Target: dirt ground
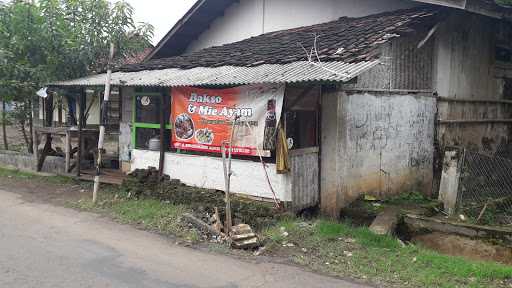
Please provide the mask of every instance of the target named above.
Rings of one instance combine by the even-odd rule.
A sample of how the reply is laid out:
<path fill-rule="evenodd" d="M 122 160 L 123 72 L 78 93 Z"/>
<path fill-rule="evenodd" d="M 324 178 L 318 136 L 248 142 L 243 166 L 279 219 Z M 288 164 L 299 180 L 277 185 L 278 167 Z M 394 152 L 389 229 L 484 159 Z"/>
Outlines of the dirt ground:
<path fill-rule="evenodd" d="M 26 151 L 26 145 L 23 137 L 19 130 L 15 126 L 9 125 L 6 130 L 7 131 L 9 150 L 18 151 Z M 0 150 L 1 150 L 5 149 L 3 141 L 3 131 L 4 130 L 0 129 Z"/>
<path fill-rule="evenodd" d="M 54 205 L 63 206 L 71 202 L 80 200 L 85 194 L 90 192 L 90 189 L 87 189 L 88 184 L 78 182 L 70 184 L 53 183 L 40 179 L 34 179 L 30 177 L 4 177 L 0 176 L 0 189 L 15 191 L 22 196 L 23 199 L 29 202 L 44 203 L 49 203 Z"/>
<path fill-rule="evenodd" d="M 479 240 L 475 240 L 460 236 L 441 233 L 432 233 L 424 235 L 420 235 L 413 237 L 412 241 L 419 244 L 447 255 L 460 256 L 470 259 L 484 261 L 495 261 L 503 263 L 503 264 L 512 265 L 512 249 L 502 246 L 495 245 Z"/>

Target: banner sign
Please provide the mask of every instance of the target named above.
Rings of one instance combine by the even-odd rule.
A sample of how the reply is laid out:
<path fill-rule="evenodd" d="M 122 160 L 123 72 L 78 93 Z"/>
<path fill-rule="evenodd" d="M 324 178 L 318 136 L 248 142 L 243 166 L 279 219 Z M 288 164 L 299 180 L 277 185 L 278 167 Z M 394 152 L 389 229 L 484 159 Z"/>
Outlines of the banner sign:
<path fill-rule="evenodd" d="M 221 153 L 221 146 L 224 141 L 229 142 L 231 134 L 233 120 L 236 116 L 240 116 L 235 127 L 232 153 L 237 155 L 258 156 L 258 149 L 263 156 L 269 156 L 269 151 L 274 149 L 277 127 L 281 116 L 284 94 L 284 85 L 250 85 L 226 89 L 207 89 L 188 87 L 172 88 L 171 118 L 173 125 L 172 146 L 177 149 L 208 152 Z"/>

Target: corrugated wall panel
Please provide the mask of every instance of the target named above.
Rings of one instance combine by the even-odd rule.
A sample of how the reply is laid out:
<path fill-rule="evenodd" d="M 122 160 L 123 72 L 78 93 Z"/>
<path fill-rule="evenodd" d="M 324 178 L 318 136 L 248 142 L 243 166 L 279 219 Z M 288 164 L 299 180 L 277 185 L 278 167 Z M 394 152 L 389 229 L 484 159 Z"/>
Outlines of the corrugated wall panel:
<path fill-rule="evenodd" d="M 292 208 L 296 212 L 306 208 L 313 207 L 319 203 L 319 178 L 318 147 L 294 150 L 290 152 L 292 184 Z"/>

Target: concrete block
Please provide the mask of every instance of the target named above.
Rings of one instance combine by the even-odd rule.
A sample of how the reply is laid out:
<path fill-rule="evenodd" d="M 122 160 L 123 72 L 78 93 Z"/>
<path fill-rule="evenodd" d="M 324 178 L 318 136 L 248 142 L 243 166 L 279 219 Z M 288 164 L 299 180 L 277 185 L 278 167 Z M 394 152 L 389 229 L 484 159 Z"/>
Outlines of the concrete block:
<path fill-rule="evenodd" d="M 371 225 L 370 225 L 369 229 L 376 234 L 381 235 L 387 235 L 385 234 L 391 235 L 393 234 L 398 223 L 400 213 L 399 209 L 395 208 L 387 208 L 377 215 L 377 216 Z"/>
<path fill-rule="evenodd" d="M 451 150 L 445 152 L 443 163 L 443 167 L 440 185 L 439 195 L 438 199 L 443 203 L 444 209 L 449 215 L 453 215 L 455 213 L 457 197 L 458 192 L 459 188 L 460 170 L 461 154 L 459 150 Z"/>

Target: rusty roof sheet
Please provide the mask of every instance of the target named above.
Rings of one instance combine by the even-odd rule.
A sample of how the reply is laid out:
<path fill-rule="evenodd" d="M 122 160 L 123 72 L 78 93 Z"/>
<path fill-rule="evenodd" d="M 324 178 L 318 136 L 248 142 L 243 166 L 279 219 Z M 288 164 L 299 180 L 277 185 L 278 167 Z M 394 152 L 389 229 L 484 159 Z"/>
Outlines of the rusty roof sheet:
<path fill-rule="evenodd" d="M 333 62 L 321 63 L 315 63 L 303 61 L 285 64 L 265 64 L 253 67 L 224 66 L 220 67 L 201 67 L 189 69 L 180 69 L 174 68 L 158 70 L 147 70 L 135 72 L 113 72 L 111 84 L 125 86 L 156 86 L 167 87 L 190 86 L 218 86 L 269 83 L 292 83 L 316 81 L 329 82 L 346 82 L 378 64 L 378 60 L 372 61 L 363 61 L 356 63 Z M 54 82 L 52 86 L 101 86 L 105 84 L 107 74 L 99 74 L 73 80 Z"/>

